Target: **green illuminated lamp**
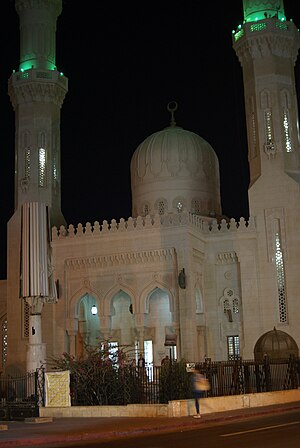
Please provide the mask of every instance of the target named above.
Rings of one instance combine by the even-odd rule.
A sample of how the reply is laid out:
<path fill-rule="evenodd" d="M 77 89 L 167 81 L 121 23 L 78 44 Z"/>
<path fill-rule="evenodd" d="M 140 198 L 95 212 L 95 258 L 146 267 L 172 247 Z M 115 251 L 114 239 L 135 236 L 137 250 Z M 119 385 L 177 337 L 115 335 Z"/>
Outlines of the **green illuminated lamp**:
<path fill-rule="evenodd" d="M 35 57 L 28 59 L 22 61 L 21 59 L 19 70 L 24 71 L 32 69 L 41 69 L 52 70 L 50 71 L 56 70 L 56 67 L 54 63 L 50 61 L 44 61 L 41 63 L 38 58 Z"/>

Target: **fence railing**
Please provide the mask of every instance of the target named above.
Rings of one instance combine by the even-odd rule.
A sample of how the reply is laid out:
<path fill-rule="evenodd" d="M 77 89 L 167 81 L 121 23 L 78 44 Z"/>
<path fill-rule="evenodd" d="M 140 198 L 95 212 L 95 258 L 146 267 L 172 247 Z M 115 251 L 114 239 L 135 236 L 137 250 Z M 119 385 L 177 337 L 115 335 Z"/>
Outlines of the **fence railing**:
<path fill-rule="evenodd" d="M 166 403 L 171 400 L 186 399 L 192 398 L 191 375 L 185 362 L 181 361 L 157 366 L 142 368 L 127 366 L 118 367 L 112 366 L 97 369 L 92 372 L 71 372 L 70 391 L 72 404 L 77 406 L 143 404 L 151 404 Z M 288 359 L 281 359 L 273 360 L 266 357 L 263 361 L 245 360 L 236 360 L 223 362 L 213 362 L 208 359 L 200 363 L 195 363 L 195 367 L 202 371 L 210 381 L 211 389 L 206 394 L 211 397 L 296 389 L 300 386 L 300 358 L 292 357 Z M 44 405 L 45 377 L 43 368 L 16 378 L 8 375 L 0 375 L 0 420 L 9 419 L 27 416 L 38 416 L 38 407 Z"/>
<path fill-rule="evenodd" d="M 205 373 L 211 384 L 210 396 L 218 396 L 265 392 L 292 389 L 299 387 L 300 383 L 300 359 L 293 357 L 286 359 L 277 359 L 273 360 L 266 357 L 262 361 L 246 360 L 241 360 L 222 362 L 212 362 L 208 359 L 206 362 L 197 364 L 197 367 Z"/>
<path fill-rule="evenodd" d="M 5 420 L 12 420 L 23 419 L 26 417 L 30 417 L 39 416 L 38 408 L 44 404 L 44 369 L 39 369 L 36 371 L 21 375 L 0 375 L 0 419 Z"/>
<path fill-rule="evenodd" d="M 78 379 L 75 374 L 71 374 L 71 399 L 73 405 L 121 405 L 137 403 L 153 404 L 166 403 L 171 400 L 192 398 L 191 375 L 187 370 L 185 362 L 174 362 L 161 366 L 147 367 L 142 369 L 127 367 L 118 369 L 118 373 L 109 386 L 103 377 L 86 380 L 86 387 L 78 387 Z M 211 390 L 205 393 L 211 397 L 294 389 L 300 387 L 300 358 L 290 357 L 292 358 L 272 360 L 266 357 L 263 361 L 248 361 L 238 360 L 222 362 L 212 362 L 208 360 L 201 363 L 195 363 L 196 368 L 202 371 L 210 381 Z"/>

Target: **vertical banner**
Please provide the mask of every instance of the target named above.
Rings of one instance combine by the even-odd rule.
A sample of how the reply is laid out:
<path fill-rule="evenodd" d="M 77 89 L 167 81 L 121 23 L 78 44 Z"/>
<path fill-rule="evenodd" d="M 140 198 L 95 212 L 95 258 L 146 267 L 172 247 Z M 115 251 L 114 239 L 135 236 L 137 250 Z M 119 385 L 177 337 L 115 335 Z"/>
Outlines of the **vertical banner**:
<path fill-rule="evenodd" d="M 20 296 L 24 298 L 33 297 L 47 298 L 54 301 L 57 300 L 56 288 L 53 284 L 52 268 L 51 263 L 51 253 L 49 227 L 48 208 L 44 203 L 34 202 L 29 202 L 22 205 L 22 236 L 21 251 L 21 292 Z"/>

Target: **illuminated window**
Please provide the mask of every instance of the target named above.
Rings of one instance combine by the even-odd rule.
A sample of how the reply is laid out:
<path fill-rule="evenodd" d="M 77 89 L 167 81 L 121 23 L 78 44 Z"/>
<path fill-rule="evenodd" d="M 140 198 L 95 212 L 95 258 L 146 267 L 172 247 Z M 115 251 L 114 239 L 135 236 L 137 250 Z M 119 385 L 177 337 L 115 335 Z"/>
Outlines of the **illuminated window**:
<path fill-rule="evenodd" d="M 279 320 L 282 324 L 287 322 L 286 292 L 285 283 L 284 260 L 283 253 L 281 246 L 280 229 L 278 219 L 275 222 L 275 261 L 277 281 L 278 300 L 279 312 Z"/>
<path fill-rule="evenodd" d="M 256 129 L 255 114 L 254 110 L 251 111 L 251 120 L 252 138 L 252 143 L 251 154 L 253 158 L 257 156 L 257 136 Z M 254 105 L 252 103 L 252 110 L 254 107 Z"/>
<path fill-rule="evenodd" d="M 272 114 L 270 109 L 266 110 L 265 109 L 264 116 L 265 126 L 266 142 L 269 143 L 273 142 L 273 137 L 272 118 Z"/>
<path fill-rule="evenodd" d="M 233 335 L 235 336 L 227 336 L 227 343 L 228 359 L 230 360 L 232 359 L 236 359 L 240 357 L 240 339 L 238 335 Z"/>
<path fill-rule="evenodd" d="M 56 180 L 57 180 L 58 175 L 57 168 L 57 156 L 58 155 L 54 154 L 53 159 L 53 179 Z"/>
<path fill-rule="evenodd" d="M 176 208 L 177 208 L 178 213 L 181 213 L 183 209 L 183 205 L 181 201 L 178 201 Z"/>
<path fill-rule="evenodd" d="M 118 342 L 114 341 L 111 341 L 109 342 L 108 343 L 109 357 L 113 363 L 114 362 L 117 360 L 118 354 Z"/>
<path fill-rule="evenodd" d="M 225 312 L 226 314 L 226 311 L 230 309 L 230 304 L 228 299 L 225 299 L 223 303 L 224 314 Z"/>
<path fill-rule="evenodd" d="M 234 298 L 232 302 L 232 307 L 233 313 L 237 313 L 235 314 L 239 313 L 239 300 L 236 298 Z"/>
<path fill-rule="evenodd" d="M 7 359 L 7 320 L 6 318 L 2 320 L 1 328 L 1 332 L 2 350 L 2 367 L 5 367 Z"/>
<path fill-rule="evenodd" d="M 42 147 L 39 148 L 38 157 L 38 178 L 39 186 L 41 187 L 45 187 L 46 185 L 46 150 Z"/>
<path fill-rule="evenodd" d="M 290 128 L 289 113 L 287 109 L 284 109 L 283 114 L 283 127 L 284 139 L 285 149 L 287 153 L 292 152 L 292 144 L 290 134 Z"/>
<path fill-rule="evenodd" d="M 25 177 L 26 179 L 30 179 L 30 156 L 31 156 L 30 152 L 30 148 L 28 146 L 25 150 Z"/>
<path fill-rule="evenodd" d="M 251 24 L 250 29 L 251 32 L 259 31 L 264 30 L 267 26 L 265 22 L 258 22 L 260 23 Z"/>

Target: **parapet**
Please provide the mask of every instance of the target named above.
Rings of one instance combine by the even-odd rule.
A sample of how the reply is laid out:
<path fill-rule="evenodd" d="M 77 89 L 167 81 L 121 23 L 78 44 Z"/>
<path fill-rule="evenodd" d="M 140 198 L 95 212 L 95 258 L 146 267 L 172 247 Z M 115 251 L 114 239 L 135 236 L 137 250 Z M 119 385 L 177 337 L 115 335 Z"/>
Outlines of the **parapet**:
<path fill-rule="evenodd" d="M 122 217 L 118 223 L 114 218 L 109 224 L 105 219 L 101 225 L 97 220 L 93 225 L 87 221 L 85 228 L 80 222 L 76 229 L 71 223 L 68 227 L 62 226 L 58 229 L 57 227 L 52 227 L 52 241 L 68 238 L 85 238 L 101 236 L 114 233 L 141 231 L 149 229 L 164 229 L 172 227 L 181 227 L 185 226 L 194 228 L 204 234 L 222 233 L 231 232 L 252 232 L 256 230 L 255 219 L 250 217 L 247 222 L 243 217 L 238 221 L 232 218 L 230 221 L 223 219 L 219 222 L 217 219 L 207 218 L 187 212 L 181 213 L 149 216 L 133 218 L 129 217 L 127 221 Z"/>

